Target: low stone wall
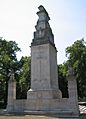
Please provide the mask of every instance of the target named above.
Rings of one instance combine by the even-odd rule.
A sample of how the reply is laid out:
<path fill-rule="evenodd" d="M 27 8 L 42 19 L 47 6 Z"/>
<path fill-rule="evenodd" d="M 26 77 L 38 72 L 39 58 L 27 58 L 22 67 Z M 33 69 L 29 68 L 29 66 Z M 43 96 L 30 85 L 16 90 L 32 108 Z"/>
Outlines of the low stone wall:
<path fill-rule="evenodd" d="M 18 112 L 33 111 L 54 111 L 52 112 L 56 111 L 55 112 L 57 111 L 57 113 L 60 112 L 67 112 L 65 111 L 73 113 L 74 115 L 78 115 L 78 109 L 76 107 L 75 103 L 71 102 L 69 98 L 64 98 L 60 99 L 46 99 L 42 100 L 44 99 L 33 100 L 35 99 L 31 100 L 14 100 L 12 105 L 7 105 L 11 107 L 8 107 L 8 109 L 11 109 L 6 111 L 13 113 L 11 112 Z"/>

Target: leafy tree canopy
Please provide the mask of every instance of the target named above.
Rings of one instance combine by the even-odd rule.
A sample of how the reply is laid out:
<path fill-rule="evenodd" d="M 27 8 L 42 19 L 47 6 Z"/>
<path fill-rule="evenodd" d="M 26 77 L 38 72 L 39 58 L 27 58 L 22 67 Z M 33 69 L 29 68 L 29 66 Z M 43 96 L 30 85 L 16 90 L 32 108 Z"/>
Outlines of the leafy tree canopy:
<path fill-rule="evenodd" d="M 17 60 L 16 54 L 19 50 L 20 52 L 20 49 L 15 41 L 7 41 L 4 39 L 3 41 L 2 38 L 0 38 L 0 100 L 4 100 L 4 101 L 6 107 L 7 101 L 7 96 L 8 92 L 7 94 L 8 88 L 8 84 L 9 76 L 9 72 L 12 70 L 14 70 L 15 73 L 19 68 L 19 62 Z M 4 96 L 1 95 L 4 94 Z"/>
<path fill-rule="evenodd" d="M 30 57 L 24 56 L 26 57 L 22 57 L 19 62 L 20 62 L 21 66 L 21 67 L 18 78 L 17 85 L 17 98 L 23 98 L 23 99 L 27 98 L 27 92 L 30 87 L 30 83 L 31 77 L 30 78 L 31 74 L 31 57 Z"/>

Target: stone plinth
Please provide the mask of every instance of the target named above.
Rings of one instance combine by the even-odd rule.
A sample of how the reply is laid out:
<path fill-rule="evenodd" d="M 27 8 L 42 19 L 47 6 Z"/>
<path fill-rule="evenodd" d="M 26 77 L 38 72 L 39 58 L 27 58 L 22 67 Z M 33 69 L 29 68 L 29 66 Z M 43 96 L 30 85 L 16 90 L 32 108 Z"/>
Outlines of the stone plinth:
<path fill-rule="evenodd" d="M 35 95 L 39 95 L 37 94 L 37 90 L 39 94 L 40 91 L 42 95 L 44 98 L 55 98 L 53 97 L 61 98 L 61 93 L 58 87 L 58 82 L 57 67 L 57 54 L 56 56 L 57 50 L 56 52 L 55 46 L 54 48 L 51 44 L 47 43 L 49 44 L 46 44 L 34 46 L 31 47 L 31 57 L 32 55 L 31 59 L 32 57 L 31 62 L 31 88 L 29 92 L 28 90 L 27 97 L 28 98 L 30 98 L 30 95 L 34 94 L 33 95 L 32 97 L 35 98 Z"/>

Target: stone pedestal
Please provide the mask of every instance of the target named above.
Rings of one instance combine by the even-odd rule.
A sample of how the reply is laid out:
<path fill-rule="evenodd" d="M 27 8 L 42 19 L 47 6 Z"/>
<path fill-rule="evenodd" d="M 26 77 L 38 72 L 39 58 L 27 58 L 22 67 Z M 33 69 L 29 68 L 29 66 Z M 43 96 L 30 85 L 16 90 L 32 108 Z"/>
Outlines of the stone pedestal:
<path fill-rule="evenodd" d="M 33 94 L 32 98 L 33 96 L 33 99 L 36 94 L 37 96 L 37 90 L 39 94 L 40 91 L 41 93 L 42 94 L 44 98 L 53 98 L 58 97 L 56 98 L 61 98 L 61 92 L 59 91 L 58 84 L 57 66 L 57 52 L 54 46 L 53 46 L 49 43 L 46 44 L 34 46 L 31 46 L 31 88 L 29 92 L 28 90 L 27 97 L 28 98 L 30 98 L 30 95 Z"/>
<path fill-rule="evenodd" d="M 33 46 L 31 46 L 31 89 L 36 90 L 45 90 L 58 89 L 58 85 L 57 72 L 57 63 L 56 58 L 57 60 L 56 50 L 52 45 L 48 43 L 48 44 L 39 45 Z"/>

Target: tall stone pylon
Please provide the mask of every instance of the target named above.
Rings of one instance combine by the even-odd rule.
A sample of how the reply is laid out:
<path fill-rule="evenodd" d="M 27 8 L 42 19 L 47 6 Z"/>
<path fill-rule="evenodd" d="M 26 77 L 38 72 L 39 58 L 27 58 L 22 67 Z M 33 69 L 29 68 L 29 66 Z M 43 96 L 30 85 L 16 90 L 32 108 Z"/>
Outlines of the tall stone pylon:
<path fill-rule="evenodd" d="M 34 33 L 34 37 L 31 44 L 31 88 L 28 92 L 27 97 L 28 99 L 32 97 L 33 98 L 40 98 L 36 96 L 39 95 L 40 95 L 41 98 L 61 98 L 61 93 L 58 86 L 58 82 L 57 65 L 57 50 L 54 43 L 54 34 L 53 36 L 52 30 L 49 24 L 49 22 L 50 18 L 47 12 L 43 6 L 42 5 L 38 7 L 39 11 L 38 10 L 37 14 L 39 18 L 37 22 L 37 25 L 35 26 L 36 30 Z M 31 91 L 32 93 L 34 95 L 31 95 Z"/>

